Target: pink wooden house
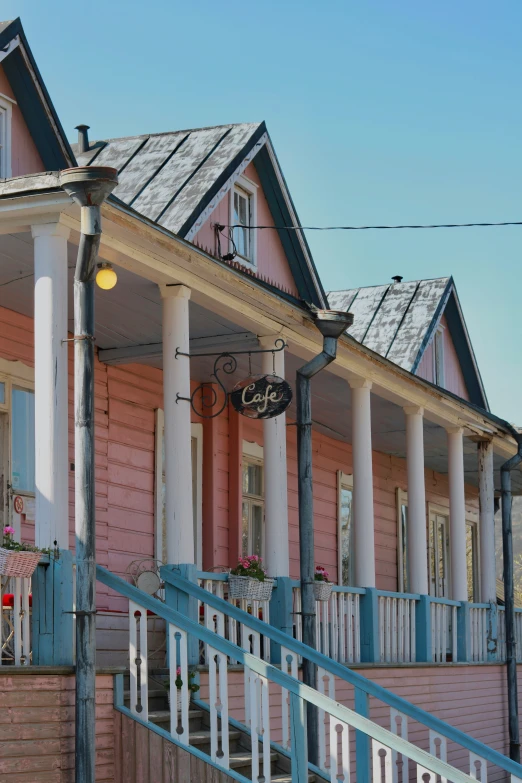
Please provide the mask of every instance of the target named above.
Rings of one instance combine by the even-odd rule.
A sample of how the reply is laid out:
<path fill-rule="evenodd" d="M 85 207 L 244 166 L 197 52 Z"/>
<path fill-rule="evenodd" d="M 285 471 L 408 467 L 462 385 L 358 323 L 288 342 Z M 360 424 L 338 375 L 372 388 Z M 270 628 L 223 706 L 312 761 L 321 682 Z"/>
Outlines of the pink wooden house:
<path fill-rule="evenodd" d="M 80 211 L 60 186 L 59 170 L 73 166 L 110 166 L 118 171 L 118 185 L 104 206 L 99 264 L 111 264 L 118 278 L 115 288 L 96 291 L 96 560 L 100 568 L 97 595 L 97 697 L 96 781 L 195 780 L 274 780 L 341 779 L 406 781 L 409 761 L 423 775 L 462 781 L 522 777 L 522 768 L 505 757 L 508 739 L 502 610 L 496 604 L 494 520 L 501 465 L 518 451 L 512 426 L 490 411 L 452 278 L 445 278 L 326 293 L 302 231 L 297 216 L 265 123 L 229 125 L 90 142 L 83 125 L 76 146 L 68 144 L 19 22 L 0 25 L 0 512 L 23 540 L 61 550 L 61 564 L 71 563 L 75 548 L 72 279 L 80 234 Z M 33 581 L 32 631 L 28 584 L 4 581 L 2 654 L 0 673 L 0 780 L 72 780 L 73 607 L 44 599 L 38 575 Z M 354 313 L 353 326 L 339 340 L 337 359 L 312 383 L 315 561 L 327 569 L 335 586 L 329 601 L 317 603 L 317 650 L 310 652 L 321 673 L 316 694 L 300 691 L 301 636 L 297 464 L 294 404 L 275 419 L 256 420 L 241 416 L 227 400 L 213 373 L 218 352 L 238 353 L 235 372 L 217 371 L 227 390 L 250 375 L 274 373 L 294 384 L 296 370 L 323 347 L 311 311 L 329 307 Z M 276 584 L 271 602 L 228 602 L 227 572 L 242 555 L 259 554 Z M 310 768 L 305 752 L 302 706 L 305 702 L 321 710 L 319 753 Z M 181 666 L 183 684 L 167 710 L 161 696 L 167 668 Z M 201 686 L 195 707 L 187 702 L 190 663 Z M 219 415 L 210 418 L 204 404 L 213 389 Z M 522 493 L 522 475 L 513 471 L 513 492 Z M 187 600 L 169 603 L 172 590 Z M 129 678 L 125 696 L 120 673 Z"/>

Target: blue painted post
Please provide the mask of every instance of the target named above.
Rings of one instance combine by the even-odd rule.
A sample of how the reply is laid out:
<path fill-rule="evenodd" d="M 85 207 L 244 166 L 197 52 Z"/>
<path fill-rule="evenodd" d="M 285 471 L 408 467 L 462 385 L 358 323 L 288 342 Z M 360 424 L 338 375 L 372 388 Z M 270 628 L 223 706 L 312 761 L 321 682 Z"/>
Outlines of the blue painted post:
<path fill-rule="evenodd" d="M 73 649 L 73 556 L 69 550 L 60 550 L 58 557 L 51 555 L 48 563 L 39 564 L 32 578 L 32 661 L 34 665 L 61 666 L 74 664 Z"/>
<path fill-rule="evenodd" d="M 457 658 L 459 662 L 468 662 L 470 659 L 470 621 L 469 602 L 463 600 L 457 610 Z"/>
<path fill-rule="evenodd" d="M 113 703 L 114 707 L 119 707 L 124 706 L 124 676 L 123 671 L 114 675 L 113 684 Z"/>
<path fill-rule="evenodd" d="M 488 612 L 488 620 L 487 653 L 488 661 L 495 662 L 498 660 L 498 652 L 497 648 L 498 642 L 498 608 L 496 603 L 491 603 Z"/>
<path fill-rule="evenodd" d="M 198 611 L 198 601 L 183 591 L 166 582 L 165 585 L 165 601 L 168 606 L 197 623 L 199 622 Z M 165 570 L 175 572 L 188 581 L 197 584 L 197 566 L 194 564 L 181 564 L 177 565 L 169 565 L 161 567 L 161 573 Z M 199 663 L 199 643 L 196 637 L 188 635 L 187 642 L 188 665 L 196 665 Z"/>
<path fill-rule="evenodd" d="M 359 730 L 356 730 L 356 777 L 357 783 L 369 783 L 370 779 L 370 741 L 368 735 Z M 354 688 L 355 702 L 354 707 L 355 712 L 369 719 L 369 695 L 364 691 L 357 687 Z"/>
<path fill-rule="evenodd" d="M 308 779 L 307 746 L 306 715 L 306 702 L 296 694 L 290 692 L 290 724 L 291 746 L 291 763 L 292 783 L 307 783 Z"/>
<path fill-rule="evenodd" d="M 429 595 L 421 595 L 419 600 L 416 603 L 416 662 L 432 662 L 432 645 L 431 622 L 431 603 Z"/>
<path fill-rule="evenodd" d="M 360 632 L 361 660 L 364 662 L 378 662 L 380 656 L 379 633 L 378 602 L 378 597 L 376 588 L 366 588 L 366 593 L 360 597 Z"/>
<path fill-rule="evenodd" d="M 293 638 L 293 593 L 292 580 L 287 577 L 277 577 L 276 585 L 273 591 L 270 603 L 270 625 L 287 634 Z M 277 664 L 281 663 L 281 646 L 272 641 L 270 651 L 272 663 Z"/>

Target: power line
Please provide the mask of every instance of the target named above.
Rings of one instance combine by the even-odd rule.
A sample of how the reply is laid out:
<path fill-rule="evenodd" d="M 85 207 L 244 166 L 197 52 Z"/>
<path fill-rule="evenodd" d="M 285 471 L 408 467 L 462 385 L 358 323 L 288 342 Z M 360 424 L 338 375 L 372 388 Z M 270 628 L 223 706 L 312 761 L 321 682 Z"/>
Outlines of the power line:
<path fill-rule="evenodd" d="M 515 226 L 522 226 L 522 221 L 517 222 L 491 222 L 451 224 L 408 225 L 386 225 L 352 226 L 270 226 L 266 225 L 256 226 L 246 226 L 237 224 L 221 226 L 223 228 L 233 229 L 238 228 L 249 230 L 262 230 L 269 229 L 273 230 L 314 231 L 329 231 L 340 230 L 347 231 L 380 230 L 415 229 L 463 228 L 470 227 L 492 227 Z"/>

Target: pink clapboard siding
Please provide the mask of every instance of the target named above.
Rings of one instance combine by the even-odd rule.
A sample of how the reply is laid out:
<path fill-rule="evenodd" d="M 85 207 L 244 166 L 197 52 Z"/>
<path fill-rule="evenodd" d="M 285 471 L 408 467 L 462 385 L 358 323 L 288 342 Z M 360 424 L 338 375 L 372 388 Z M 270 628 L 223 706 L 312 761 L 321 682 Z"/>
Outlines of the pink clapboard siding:
<path fill-rule="evenodd" d="M 275 230 L 261 230 L 257 232 L 257 265 L 259 275 L 273 282 L 276 286 L 284 288 L 297 297 L 298 293 L 280 238 Z M 230 224 L 230 191 L 221 201 L 198 232 L 194 241 L 202 247 L 207 249 L 213 254 L 217 254 L 218 250 L 213 224 L 218 223 L 225 226 Z M 254 164 L 250 163 L 245 170 L 244 175 L 258 186 L 257 191 L 257 213 L 256 224 L 266 226 L 275 225 Z M 226 236 L 221 236 L 221 248 L 222 254 L 228 252 Z M 223 233 L 226 234 L 226 228 Z"/>
<path fill-rule="evenodd" d="M 45 169 L 35 144 L 25 122 L 21 111 L 16 103 L 12 104 L 11 157 L 12 177 L 44 171 Z M 0 92 L 9 98 L 16 100 L 9 82 L 3 68 L 0 64 Z"/>
<path fill-rule="evenodd" d="M 445 316 L 443 315 L 441 319 L 441 325 L 445 327 L 444 332 L 444 374 L 445 388 L 455 394 L 466 400 L 469 400 L 469 396 L 460 364 Z M 426 350 L 418 367 L 416 374 L 420 377 L 434 383 L 433 366 L 433 358 L 434 343 L 432 341 Z"/>
<path fill-rule="evenodd" d="M 2 706 L 0 713 L 0 780 L 4 783 L 72 783 L 74 779 L 74 722 L 75 680 L 73 672 L 57 674 L 32 674 L 29 667 L 23 674 L 10 672 L 13 667 L 0 667 L 0 702 Z M 96 680 L 96 783 L 114 783 L 114 731 L 113 676 L 98 674 Z"/>
<path fill-rule="evenodd" d="M 162 371 L 138 364 L 110 367 L 97 362 L 95 372 L 97 557 L 100 564 L 123 577 L 132 560 L 154 556 L 154 411 L 163 404 Z M 263 424 L 241 417 L 241 426 L 232 426 L 228 413 L 224 412 L 219 418 L 203 422 L 203 465 L 204 487 L 203 517 L 204 567 L 231 566 L 237 554 L 231 511 L 238 508 L 240 497 L 240 461 L 237 457 L 243 439 L 263 444 Z M 329 568 L 333 578 L 337 580 L 337 472 L 352 473 L 351 445 L 314 432 L 313 439 L 314 498 L 316 562 Z M 407 489 L 405 460 L 375 451 L 373 457 L 377 587 L 389 590 L 397 590 L 397 529 L 396 488 Z M 0 307 L 0 357 L 33 365 L 34 344 L 32 319 Z M 296 437 L 294 428 L 289 426 L 287 432 L 289 525 L 291 576 L 299 577 Z M 69 429 L 70 545 L 74 548 L 74 496 L 73 357 L 69 350 Z M 446 476 L 426 470 L 427 501 L 448 508 L 448 489 Z M 125 610 L 125 602 L 100 587 L 98 602 L 100 609 Z M 476 488 L 466 487 L 467 512 L 477 512 L 478 502 Z M 23 528 L 24 539 L 34 539 L 34 526 L 28 522 Z"/>
<path fill-rule="evenodd" d="M 505 668 L 499 665 L 422 665 L 395 667 L 357 667 L 364 676 L 419 707 L 503 754 L 508 753 L 507 706 Z M 244 723 L 244 676 L 242 671 L 230 671 L 228 675 L 229 701 L 229 716 Z M 271 682 L 270 689 L 271 741 L 281 742 L 282 713 L 281 708 L 281 689 Z M 469 753 L 453 743 L 448 743 L 448 762 L 469 773 Z M 390 730 L 390 708 L 371 697 L 370 702 L 370 718 Z M 409 721 L 408 740 L 429 751 L 428 731 L 415 721 Z M 336 677 L 335 698 L 343 705 L 354 709 L 353 687 Z M 209 696 L 208 672 L 200 672 L 201 698 L 207 702 Z M 505 781 L 505 775 L 497 768 L 490 767 L 488 781 Z M 518 666 L 519 693 L 522 693 L 522 666 Z"/>

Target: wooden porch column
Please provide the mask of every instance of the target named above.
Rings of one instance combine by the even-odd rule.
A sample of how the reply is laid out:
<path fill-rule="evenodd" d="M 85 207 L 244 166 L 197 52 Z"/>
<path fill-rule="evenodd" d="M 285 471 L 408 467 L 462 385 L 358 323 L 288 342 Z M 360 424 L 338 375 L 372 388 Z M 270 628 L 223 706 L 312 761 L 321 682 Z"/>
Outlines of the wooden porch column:
<path fill-rule="evenodd" d="M 408 592 L 428 595 L 428 570 L 427 547 L 425 479 L 424 468 L 423 413 L 423 409 L 419 407 L 405 407 L 407 451 L 407 479 L 408 501 L 407 546 L 409 583 Z"/>
<path fill-rule="evenodd" d="M 180 401 L 177 397 L 190 398 L 190 359 L 186 356 L 176 356 L 176 350 L 189 354 L 189 309 L 190 289 L 182 285 L 160 285 L 163 304 L 163 358 L 164 414 L 166 505 L 167 559 L 169 564 L 195 564 L 193 520 L 192 470 L 191 449 L 191 403 L 185 399 Z"/>
<path fill-rule="evenodd" d="M 289 545 L 286 440 L 286 413 L 279 416 L 263 420 L 265 515 L 265 565 L 270 576 L 281 577 L 289 577 Z M 267 374 L 274 374 L 284 379 L 284 350 L 274 354 L 262 354 L 262 373 Z M 263 349 L 273 348 L 275 337 L 260 338 L 260 344 Z"/>
<path fill-rule="evenodd" d="M 494 508 L 494 479 L 493 446 L 491 442 L 486 441 L 478 443 L 478 463 L 480 550 L 480 601 L 487 603 L 496 603 L 496 576 L 495 553 Z"/>
<path fill-rule="evenodd" d="M 350 381 L 352 404 L 351 408 L 352 418 L 353 483 L 355 578 L 356 587 L 376 587 L 374 527 L 372 450 L 371 427 L 371 382 L 363 379 L 355 379 Z"/>
<path fill-rule="evenodd" d="M 451 587 L 453 600 L 468 601 L 467 578 L 465 497 L 463 450 L 463 428 L 455 427 L 447 430 L 448 444 L 448 466 L 450 517 L 450 550 L 451 572 Z"/>
<path fill-rule="evenodd" d="M 67 281 L 68 277 L 67 248 L 69 229 L 57 222 L 33 226 L 35 279 L 34 300 L 35 367 L 35 544 L 43 548 L 53 547 L 55 539 L 61 549 L 69 549 L 68 490 L 68 360 Z"/>

